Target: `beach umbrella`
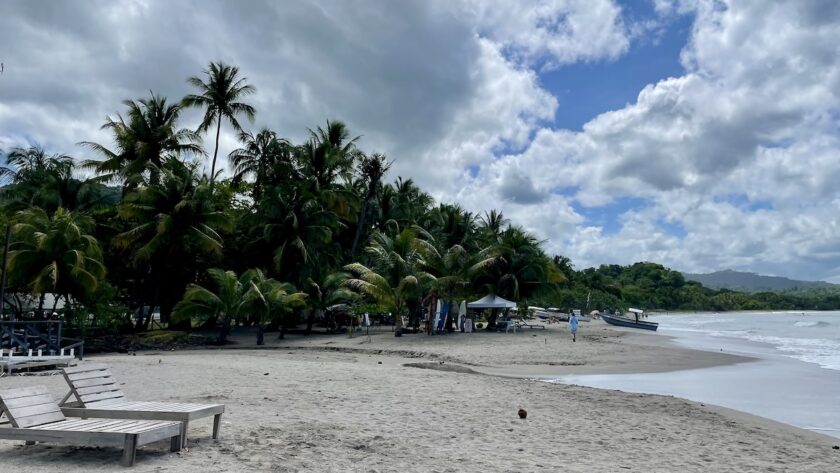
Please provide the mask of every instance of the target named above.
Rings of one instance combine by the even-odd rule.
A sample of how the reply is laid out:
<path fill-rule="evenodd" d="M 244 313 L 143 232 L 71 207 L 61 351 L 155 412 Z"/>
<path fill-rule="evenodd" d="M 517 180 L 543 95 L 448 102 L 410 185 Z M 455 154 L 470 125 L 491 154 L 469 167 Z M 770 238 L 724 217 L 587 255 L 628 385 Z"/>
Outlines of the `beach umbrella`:
<path fill-rule="evenodd" d="M 466 315 L 466 301 L 462 301 L 460 304 L 458 314 L 458 320 L 457 325 L 459 329 L 459 330 L 463 330 L 463 320 Z"/>

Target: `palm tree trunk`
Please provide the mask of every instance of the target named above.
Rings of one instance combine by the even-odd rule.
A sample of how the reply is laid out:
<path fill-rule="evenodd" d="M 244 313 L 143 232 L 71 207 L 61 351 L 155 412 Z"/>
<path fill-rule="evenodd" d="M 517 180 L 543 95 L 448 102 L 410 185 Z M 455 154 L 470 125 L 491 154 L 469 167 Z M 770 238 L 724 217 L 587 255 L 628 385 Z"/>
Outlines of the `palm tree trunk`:
<path fill-rule="evenodd" d="M 264 345 L 264 341 L 265 325 L 261 320 L 258 324 L 257 339 L 257 343 L 255 343 L 259 346 Z"/>
<path fill-rule="evenodd" d="M 311 309 L 307 318 L 307 325 L 305 333 L 306 335 L 310 335 L 312 331 L 312 329 L 316 315 L 320 315 L 321 309 L 313 309 L 312 311 Z"/>
<path fill-rule="evenodd" d="M 355 256 L 356 252 L 361 235 L 364 227 L 369 199 L 367 194 L 363 201 L 360 215 L 354 239 L 350 255 L 352 259 Z"/>
<path fill-rule="evenodd" d="M 221 121 L 221 113 L 219 113 L 217 117 L 217 131 L 215 141 L 215 145 L 213 158 L 211 167 L 210 186 L 211 191 L 214 183 L 215 174 L 215 170 L 218 150 L 220 131 Z"/>
<path fill-rule="evenodd" d="M 227 340 L 229 334 L 231 329 L 230 324 L 230 319 L 225 316 L 222 322 L 219 334 L 218 343 L 220 345 L 226 344 Z"/>
<path fill-rule="evenodd" d="M 43 318 L 43 309 L 45 301 L 45 293 L 41 293 L 39 303 L 38 309 L 36 313 L 36 320 L 37 320 L 39 316 L 42 320 Z"/>

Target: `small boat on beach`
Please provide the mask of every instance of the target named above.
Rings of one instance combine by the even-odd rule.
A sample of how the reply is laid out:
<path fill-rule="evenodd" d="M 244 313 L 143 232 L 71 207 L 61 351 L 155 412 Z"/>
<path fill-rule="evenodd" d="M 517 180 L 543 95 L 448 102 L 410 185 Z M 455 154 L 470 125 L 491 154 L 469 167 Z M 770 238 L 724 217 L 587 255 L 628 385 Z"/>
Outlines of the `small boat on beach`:
<path fill-rule="evenodd" d="M 658 327 L 658 323 L 652 322 L 648 322 L 639 320 L 639 315 L 637 312 L 635 320 L 617 315 L 610 315 L 603 313 L 600 317 L 606 322 L 612 325 L 656 331 Z"/>

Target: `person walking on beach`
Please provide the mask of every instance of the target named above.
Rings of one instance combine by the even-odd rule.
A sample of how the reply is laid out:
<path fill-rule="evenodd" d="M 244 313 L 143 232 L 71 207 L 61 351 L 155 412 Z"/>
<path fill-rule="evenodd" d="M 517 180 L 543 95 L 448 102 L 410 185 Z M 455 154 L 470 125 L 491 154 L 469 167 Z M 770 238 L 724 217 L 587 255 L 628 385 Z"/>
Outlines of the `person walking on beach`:
<path fill-rule="evenodd" d="M 576 334 L 578 327 L 578 320 L 577 316 L 574 311 L 571 311 L 569 319 L 569 329 L 573 336 L 573 342 L 576 342 Z"/>

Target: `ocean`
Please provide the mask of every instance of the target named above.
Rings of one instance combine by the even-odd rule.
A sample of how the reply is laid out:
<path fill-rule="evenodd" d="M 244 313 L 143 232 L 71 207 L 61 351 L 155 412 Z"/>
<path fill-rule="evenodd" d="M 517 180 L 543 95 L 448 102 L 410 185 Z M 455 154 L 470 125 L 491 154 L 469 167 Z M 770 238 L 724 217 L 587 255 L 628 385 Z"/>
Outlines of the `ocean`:
<path fill-rule="evenodd" d="M 700 350 L 717 351 L 754 357 L 756 361 L 727 366 L 662 373 L 640 374 L 567 376 L 555 381 L 594 387 L 644 393 L 671 395 L 739 410 L 840 438 L 840 312 L 739 312 L 735 313 L 705 313 L 650 316 L 649 320 L 660 323 L 657 334 L 671 336 L 677 345 Z"/>

